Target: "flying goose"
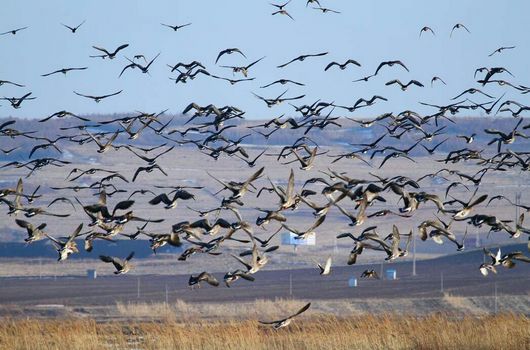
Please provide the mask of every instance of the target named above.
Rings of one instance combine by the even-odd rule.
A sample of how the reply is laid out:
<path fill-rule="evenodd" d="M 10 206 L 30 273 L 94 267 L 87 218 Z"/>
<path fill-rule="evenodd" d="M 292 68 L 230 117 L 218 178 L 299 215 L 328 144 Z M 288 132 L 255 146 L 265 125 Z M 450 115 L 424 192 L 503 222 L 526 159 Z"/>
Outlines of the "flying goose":
<path fill-rule="evenodd" d="M 112 263 L 116 269 L 117 270 L 113 273 L 117 275 L 127 273 L 132 267 L 132 266 L 129 262 L 133 257 L 135 253 L 133 250 L 124 260 L 123 260 L 119 258 L 109 256 L 101 255 L 99 257 L 103 262 L 108 263 Z"/>
<path fill-rule="evenodd" d="M 79 25 L 72 27 L 62 23 L 60 24 L 66 28 L 68 28 L 71 32 L 71 33 L 75 34 L 76 32 L 79 28 L 80 27 L 87 21 L 85 20 L 83 20 Z"/>
<path fill-rule="evenodd" d="M 450 35 L 450 37 L 452 37 L 454 30 L 457 29 L 463 28 L 464 29 L 469 33 L 470 33 L 470 32 L 467 27 L 464 24 L 458 23 L 456 24 L 452 27 L 452 29 Z"/>
<path fill-rule="evenodd" d="M 408 83 L 404 84 L 399 80 L 397 78 L 386 83 L 385 85 L 388 86 L 395 84 L 399 85 L 400 86 L 402 91 L 406 91 L 409 86 L 414 85 L 421 87 L 424 87 L 424 85 L 418 81 L 416 80 L 410 80 Z"/>
<path fill-rule="evenodd" d="M 358 61 L 352 59 L 348 59 L 347 61 L 341 64 L 337 62 L 334 61 L 328 64 L 324 69 L 324 71 L 326 71 L 332 67 L 334 66 L 338 66 L 341 70 L 343 70 L 350 64 L 352 64 L 361 67 L 361 64 L 357 62 Z"/>
<path fill-rule="evenodd" d="M 320 271 L 320 275 L 329 275 L 331 272 L 332 257 L 330 256 L 329 256 L 326 261 L 324 265 L 322 265 L 319 263 L 315 261 L 316 264 Z"/>
<path fill-rule="evenodd" d="M 212 286 L 217 287 L 219 286 L 219 283 L 217 279 L 211 274 L 205 271 L 197 275 L 198 276 L 191 275 L 188 282 L 188 285 L 193 288 L 195 285 L 199 288 L 201 287 L 200 282 L 205 282 Z"/>
<path fill-rule="evenodd" d="M 238 53 L 244 57 L 245 59 L 246 57 L 242 51 L 240 49 L 236 48 L 230 48 L 220 51 L 215 61 L 215 63 L 216 65 L 218 61 L 223 55 L 228 54 Z"/>
<path fill-rule="evenodd" d="M 281 224 L 283 228 L 295 234 L 296 235 L 295 239 L 306 239 L 309 235 L 314 234 L 315 234 L 315 229 L 321 225 L 324 221 L 326 217 L 325 215 L 320 217 L 305 231 L 300 231 L 296 229 L 291 228 L 285 224 L 283 223 Z"/>
<path fill-rule="evenodd" d="M 223 278 L 225 283 L 228 288 L 231 284 L 240 278 L 244 279 L 251 282 L 255 281 L 255 278 L 251 275 L 247 273 L 240 269 L 231 272 L 227 272 Z"/>
<path fill-rule="evenodd" d="M 240 72 L 246 77 L 248 76 L 248 71 L 251 67 L 259 62 L 265 58 L 265 56 L 264 56 L 259 59 L 253 62 L 246 66 L 228 66 L 224 65 L 220 66 L 220 67 L 233 69 L 232 70 L 234 74 Z"/>
<path fill-rule="evenodd" d="M 505 50 L 513 49 L 516 47 L 514 46 L 503 47 L 505 46 L 501 47 L 493 51 L 492 53 L 488 55 L 490 57 L 497 53 L 501 53 Z"/>
<path fill-rule="evenodd" d="M 41 75 L 42 77 L 46 77 L 54 74 L 61 73 L 64 75 L 65 75 L 70 71 L 76 71 L 85 70 L 89 68 L 87 67 L 73 67 L 69 68 L 64 68 L 56 70 L 52 72 Z"/>
<path fill-rule="evenodd" d="M 277 330 L 278 329 L 289 325 L 295 317 L 301 314 L 307 310 L 308 310 L 311 305 L 311 303 L 309 303 L 304 306 L 298 311 L 296 313 L 289 316 L 283 319 L 278 320 L 274 321 L 258 321 L 259 323 L 269 325 L 273 325 L 273 328 Z"/>
<path fill-rule="evenodd" d="M 191 25 L 193 23 L 189 23 L 181 25 L 170 25 L 162 23 L 161 24 L 161 25 L 169 28 L 173 29 L 175 32 L 184 27 Z"/>
<path fill-rule="evenodd" d="M 259 87 L 262 88 L 266 88 L 275 84 L 279 84 L 284 85 L 289 83 L 294 84 L 300 86 L 305 86 L 304 84 L 294 81 L 287 79 L 280 79 L 273 82 Z"/>
<path fill-rule="evenodd" d="M 397 64 L 398 65 L 402 66 L 408 73 L 409 71 L 409 70 L 405 65 L 404 63 L 399 60 L 394 60 L 390 61 L 384 61 L 380 63 L 375 72 L 372 76 L 373 76 L 377 75 L 381 68 L 385 66 L 387 66 L 391 67 Z M 366 80 L 368 79 L 367 77 Z"/>
<path fill-rule="evenodd" d="M 115 58 L 118 52 L 128 47 L 130 45 L 128 44 L 123 44 L 118 47 L 112 52 L 110 52 L 104 48 L 93 46 L 92 47 L 97 50 L 104 53 L 103 55 L 93 56 L 89 56 L 92 57 L 100 57 L 104 59 L 108 57 L 111 60 Z"/>
<path fill-rule="evenodd" d="M 34 226 L 30 223 L 26 221 L 18 219 L 15 219 L 16 224 L 21 227 L 26 229 L 27 231 L 28 236 L 25 240 L 25 242 L 29 244 L 43 239 L 47 236 L 46 235 L 42 230 L 48 225 L 45 223 L 43 223 L 36 227 Z"/>
<path fill-rule="evenodd" d="M 323 53 L 311 54 L 301 55 L 285 63 L 278 66 L 276 67 L 279 68 L 283 68 L 292 63 L 296 61 L 303 61 L 308 58 L 311 57 L 318 57 L 323 56 L 328 54 L 328 52 L 321 52 Z"/>
<path fill-rule="evenodd" d="M 25 27 L 23 27 L 11 30 L 1 33 L 0 34 L 0 35 L 4 35 L 9 34 L 16 35 L 17 33 L 18 32 L 28 28 L 27 26 Z"/>
<path fill-rule="evenodd" d="M 169 198 L 167 194 L 163 193 L 155 197 L 149 201 L 149 204 L 156 205 L 162 202 L 165 204 L 165 209 L 171 209 L 176 207 L 178 203 L 177 202 L 178 199 L 185 200 L 194 199 L 195 201 L 195 196 L 187 191 L 183 190 L 175 190 L 172 199 Z"/>
<path fill-rule="evenodd" d="M 369 278 L 378 279 L 380 278 L 376 271 L 373 269 L 368 269 L 364 271 L 363 271 L 361 275 L 359 276 L 362 278 Z"/>
<path fill-rule="evenodd" d="M 82 94 L 75 91 L 73 91 L 76 95 L 94 100 L 97 104 L 98 103 L 102 100 L 109 97 L 115 96 L 121 93 L 124 90 L 119 90 L 119 91 L 112 93 L 104 95 L 97 96 L 87 95 Z"/>
<path fill-rule="evenodd" d="M 432 30 L 433 29 L 427 26 L 422 27 L 419 33 L 419 37 L 421 37 L 421 36 L 424 32 L 428 32 L 428 31 L 432 33 L 433 36 L 436 36 L 435 32 Z"/>
<path fill-rule="evenodd" d="M 77 245 L 74 238 L 78 237 L 83 227 L 83 224 L 80 224 L 77 228 L 69 237 L 65 242 L 63 242 L 47 234 L 45 234 L 54 244 L 59 255 L 58 261 L 63 261 L 67 259 L 71 254 L 79 252 Z"/>

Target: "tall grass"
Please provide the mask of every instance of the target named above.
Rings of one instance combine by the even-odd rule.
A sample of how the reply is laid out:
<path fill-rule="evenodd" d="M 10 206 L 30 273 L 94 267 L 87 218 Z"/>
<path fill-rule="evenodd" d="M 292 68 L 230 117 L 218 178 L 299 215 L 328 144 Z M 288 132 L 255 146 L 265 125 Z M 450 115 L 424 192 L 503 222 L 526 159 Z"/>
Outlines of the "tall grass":
<path fill-rule="evenodd" d="M 349 317 L 345 318 L 326 315 L 301 316 L 288 327 L 277 331 L 259 324 L 254 320 L 179 321 L 175 320 L 156 322 L 112 322 L 100 323 L 87 319 L 53 320 L 27 320 L 3 319 L 0 323 L 0 349 L 7 349 L 204 349 L 528 349 L 530 345 L 530 320 L 523 315 L 505 314 L 493 316 L 455 318 L 437 314 L 425 317 L 401 316 L 394 315 Z"/>

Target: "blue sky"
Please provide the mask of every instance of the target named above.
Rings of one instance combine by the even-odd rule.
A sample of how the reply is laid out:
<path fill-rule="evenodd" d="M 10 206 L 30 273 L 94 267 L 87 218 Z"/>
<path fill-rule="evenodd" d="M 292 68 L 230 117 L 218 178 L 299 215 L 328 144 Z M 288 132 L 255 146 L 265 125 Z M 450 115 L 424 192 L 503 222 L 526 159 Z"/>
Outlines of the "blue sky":
<path fill-rule="evenodd" d="M 479 86 L 473 80 L 474 68 L 501 66 L 508 68 L 516 77 L 501 76 L 509 81 L 530 86 L 530 72 L 527 67 L 529 52 L 527 35 L 530 25 L 527 20 L 530 4 L 524 1 L 510 1 L 509 6 L 497 1 L 321 1 L 323 6 L 338 10 L 342 14 L 324 14 L 305 6 L 305 0 L 293 0 L 286 8 L 295 19 L 271 14 L 275 9 L 268 1 L 254 0 L 208 1 L 112 1 L 102 0 L 82 1 L 58 0 L 38 1 L 11 0 L 3 2 L 0 25 L 0 32 L 24 26 L 30 27 L 14 36 L 0 36 L 0 79 L 25 84 L 25 89 L 0 85 L 0 96 L 19 97 L 30 90 L 38 99 L 24 102 L 21 109 L 15 110 L 5 102 L 0 102 L 0 117 L 42 117 L 63 109 L 79 114 L 127 112 L 138 110 L 154 112 L 169 108 L 170 113 L 178 113 L 191 101 L 201 104 L 234 105 L 246 111 L 247 118 L 271 118 L 284 113 L 293 114 L 291 106 L 284 104 L 270 109 L 250 92 L 271 98 L 283 93 L 285 86 L 278 85 L 264 90 L 258 87 L 282 77 L 305 83 L 305 87 L 290 86 L 287 96 L 307 95 L 300 103 L 311 103 L 318 99 L 344 105 L 353 105 L 358 98 L 379 94 L 390 100 L 356 112 L 352 116 L 370 116 L 409 109 L 425 112 L 433 111 L 419 105 L 418 100 L 442 105 L 467 88 Z M 232 72 L 214 65 L 218 52 L 229 47 L 239 47 L 249 59 L 237 55 L 223 56 L 218 64 L 245 65 L 263 56 L 267 57 L 251 69 L 250 75 L 257 80 L 234 85 L 203 76 L 184 84 L 174 85 L 167 64 L 200 60 L 212 74 L 231 77 Z M 138 53 L 152 58 L 160 52 L 148 75 L 130 69 L 119 79 L 118 74 L 128 62 L 123 56 L 131 57 Z M 400 58 L 409 68 L 410 74 L 398 67 L 387 68 L 367 83 L 351 83 L 355 79 L 372 74 L 380 61 Z M 113 49 L 125 42 L 131 45 L 111 61 L 88 57 L 98 52 L 91 45 Z M 386 82 L 396 78 L 406 81 L 416 79 L 424 84 L 426 88 L 411 88 L 404 93 L 396 86 L 384 86 Z M 97 104 L 73 94 L 73 90 L 87 94 L 100 95 L 124 89 L 122 94 Z M 359 61 L 363 67 L 349 66 L 346 70 L 332 69 L 324 73 L 324 67 L 333 60 L 346 61 L 349 57 Z M 299 55 L 328 51 L 326 56 L 295 63 L 281 70 L 275 67 Z M 524 103 L 526 98 L 508 88 L 490 86 L 484 90 L 498 97 L 506 91 L 506 96 Z M 39 75 L 61 68 L 88 66 L 88 70 L 43 78 Z M 159 23 L 180 24 L 189 22 L 193 24 L 175 33 Z M 516 45 L 516 49 L 491 57 L 487 57 L 496 47 Z M 452 25 L 463 22 L 471 32 L 457 31 L 449 38 Z M 59 24 L 77 25 L 85 19 L 85 23 L 75 35 Z M 448 85 L 429 86 L 433 74 L 442 77 Z M 426 33 L 419 38 L 419 30 L 426 25 L 432 27 L 437 36 Z M 477 103 L 485 99 L 473 96 Z"/>

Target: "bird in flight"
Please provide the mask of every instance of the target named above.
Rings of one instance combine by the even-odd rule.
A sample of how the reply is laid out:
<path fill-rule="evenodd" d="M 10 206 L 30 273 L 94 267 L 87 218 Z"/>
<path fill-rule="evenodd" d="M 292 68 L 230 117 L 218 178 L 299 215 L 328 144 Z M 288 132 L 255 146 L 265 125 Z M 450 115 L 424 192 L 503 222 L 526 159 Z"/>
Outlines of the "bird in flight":
<path fill-rule="evenodd" d="M 218 61 L 223 55 L 228 54 L 236 53 L 236 52 L 240 54 L 245 58 L 247 58 L 241 50 L 237 48 L 227 48 L 229 49 L 222 50 L 218 55 L 215 62 L 216 65 Z"/>
<path fill-rule="evenodd" d="M 123 44 L 117 48 L 112 52 L 110 52 L 104 48 L 93 46 L 93 48 L 104 53 L 103 55 L 89 56 L 92 57 L 100 57 L 104 59 L 108 57 L 110 59 L 114 59 L 119 51 L 120 51 L 128 47 L 130 45 L 128 44 Z"/>
<path fill-rule="evenodd" d="M 299 316 L 299 315 L 308 310 L 311 305 L 311 303 L 309 303 L 304 306 L 298 311 L 296 313 L 289 316 L 283 319 L 272 321 L 258 321 L 259 323 L 269 325 L 273 325 L 273 329 L 278 329 L 289 325 L 295 317 Z"/>
<path fill-rule="evenodd" d="M 70 71 L 74 71 L 85 70 L 89 68 L 87 67 L 74 67 L 72 68 L 64 68 L 48 73 L 41 75 L 42 77 L 46 77 L 51 75 L 59 73 L 63 73 L 65 75 Z"/>
<path fill-rule="evenodd" d="M 430 27 L 426 26 L 424 27 L 420 30 L 419 37 L 421 37 L 421 35 L 425 32 L 431 32 L 435 37 L 435 32 Z"/>
<path fill-rule="evenodd" d="M 517 46 L 510 46 L 506 47 L 501 47 L 497 49 L 487 56 L 490 57 L 497 53 L 502 53 L 502 51 L 512 49 L 513 49 Z"/>
<path fill-rule="evenodd" d="M 97 96 L 87 95 L 82 94 L 75 91 L 74 92 L 76 95 L 94 100 L 97 103 L 106 98 L 114 96 L 119 94 L 124 90 L 120 90 L 116 92 L 110 94 Z"/>
<path fill-rule="evenodd" d="M 0 34 L 0 35 L 4 35 L 9 34 L 16 35 L 17 33 L 18 32 L 28 28 L 29 27 L 22 27 L 20 28 L 19 28 L 11 30 L 1 33 Z"/>
<path fill-rule="evenodd" d="M 451 37 L 452 37 L 454 30 L 457 29 L 463 28 L 464 29 L 469 33 L 470 33 L 469 29 L 464 25 L 460 23 L 458 23 L 454 25 L 451 31 L 450 36 Z"/>
<path fill-rule="evenodd" d="M 161 24 L 161 25 L 172 29 L 175 31 L 177 31 L 182 28 L 188 26 L 192 24 L 193 23 L 189 23 L 181 25 L 170 25 L 162 23 Z"/>
<path fill-rule="evenodd" d="M 328 54 L 328 52 L 322 52 L 324 53 L 313 54 L 301 55 L 293 59 L 286 63 L 277 66 L 277 68 L 282 68 L 296 61 L 303 61 L 308 58 L 311 57 L 316 57 L 323 56 Z"/>
<path fill-rule="evenodd" d="M 72 27 L 62 23 L 60 24 L 67 28 L 73 33 L 75 34 L 76 32 L 79 28 L 80 27 L 87 21 L 85 20 L 83 21 L 78 25 L 74 27 Z"/>

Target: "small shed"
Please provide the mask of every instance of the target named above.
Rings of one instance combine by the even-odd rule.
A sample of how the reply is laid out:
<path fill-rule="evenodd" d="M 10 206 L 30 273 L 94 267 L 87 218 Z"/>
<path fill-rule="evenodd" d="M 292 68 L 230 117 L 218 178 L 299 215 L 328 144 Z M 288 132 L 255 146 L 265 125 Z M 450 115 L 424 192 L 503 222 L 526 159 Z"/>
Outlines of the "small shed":
<path fill-rule="evenodd" d="M 96 279 L 97 277 L 97 271 L 94 269 L 88 269 L 87 272 L 87 278 L 90 279 Z"/>
<path fill-rule="evenodd" d="M 386 271 L 385 278 L 388 280 L 396 280 L 397 278 L 397 271 L 394 269 L 387 269 Z"/>

